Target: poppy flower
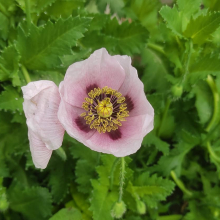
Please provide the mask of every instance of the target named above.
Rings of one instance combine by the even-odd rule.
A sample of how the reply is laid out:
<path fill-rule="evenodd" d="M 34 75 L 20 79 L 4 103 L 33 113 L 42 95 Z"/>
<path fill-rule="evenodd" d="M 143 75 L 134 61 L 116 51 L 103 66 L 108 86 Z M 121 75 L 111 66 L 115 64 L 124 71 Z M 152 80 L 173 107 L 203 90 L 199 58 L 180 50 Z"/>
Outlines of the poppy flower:
<path fill-rule="evenodd" d="M 131 64 L 131 58 L 127 56 L 110 56 L 106 50 L 103 48 L 96 51 L 86 60 L 72 64 L 68 69 L 64 78 L 59 87 L 61 99 L 58 112 L 58 118 L 69 135 L 81 142 L 86 146 L 95 151 L 112 154 L 118 157 L 123 157 L 134 153 L 140 148 L 144 136 L 153 129 L 154 110 L 146 98 L 143 84 L 138 77 L 137 70 Z"/>
<path fill-rule="evenodd" d="M 64 132 L 64 129 L 58 119 L 57 115 L 58 109 L 60 102 L 60 97 L 59 93 L 58 88 L 52 81 L 43 80 L 41 81 L 31 82 L 26 86 L 22 87 L 23 94 L 24 100 L 23 107 L 26 118 L 26 122 L 28 127 L 28 135 L 30 144 L 30 148 L 32 156 L 33 161 L 36 167 L 42 169 L 46 168 L 52 153 L 52 151 L 58 149 L 62 144 Z"/>

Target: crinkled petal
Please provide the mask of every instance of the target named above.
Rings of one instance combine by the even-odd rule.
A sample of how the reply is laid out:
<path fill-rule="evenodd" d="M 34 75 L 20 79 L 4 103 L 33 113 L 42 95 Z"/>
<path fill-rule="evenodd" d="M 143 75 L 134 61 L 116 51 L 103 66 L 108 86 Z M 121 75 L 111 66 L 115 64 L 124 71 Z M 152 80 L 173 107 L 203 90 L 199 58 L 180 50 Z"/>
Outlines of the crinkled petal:
<path fill-rule="evenodd" d="M 84 110 L 80 108 L 71 106 L 70 104 L 65 102 L 66 101 L 61 100 L 61 101 L 58 113 L 58 117 L 63 126 L 69 135 L 79 141 L 85 144 L 87 139 L 89 139 L 95 132 L 95 130 L 90 129 L 90 126 L 86 124 L 86 122 L 83 117 L 80 116 L 80 114 L 84 112 Z"/>
<path fill-rule="evenodd" d="M 125 77 L 125 71 L 119 63 L 115 58 L 109 55 L 105 48 L 96 51 L 86 60 L 72 64 L 68 69 L 65 76 L 63 84 L 63 88 L 59 88 L 63 90 L 63 99 L 72 105 L 77 107 L 81 107 L 85 97 L 87 97 L 88 92 L 92 89 L 96 87 L 102 88 L 106 86 L 110 87 L 113 89 L 118 90 L 124 81 Z"/>
<path fill-rule="evenodd" d="M 24 95 L 24 101 L 23 105 L 25 114 L 27 119 L 27 123 L 28 127 L 38 135 L 45 144 L 48 149 L 54 150 L 60 147 L 62 144 L 64 132 L 65 131 L 58 119 L 57 114 L 59 106 L 60 101 L 60 97 L 59 93 L 58 88 L 54 83 L 50 81 L 42 80 L 43 81 L 32 82 L 22 88 Z"/>
<path fill-rule="evenodd" d="M 148 120 L 145 115 L 141 115 L 139 116 L 127 118 L 127 121 L 123 122 L 121 128 L 120 126 L 118 130 L 104 133 L 105 134 L 101 133 L 101 134 L 97 132 L 86 141 L 86 146 L 87 146 L 93 150 L 100 152 L 116 155 L 114 156 L 118 157 L 122 157 L 135 153 L 141 146 L 142 141 L 144 136 L 143 135 L 143 130 L 146 130 L 145 123 L 146 120 Z M 148 131 L 153 128 L 148 127 Z"/>
<path fill-rule="evenodd" d="M 51 156 L 52 152 L 52 150 L 49 150 L 45 145 L 43 141 L 37 136 L 35 132 L 30 129 L 28 131 L 28 135 L 30 143 L 30 148 L 32 157 L 34 164 L 37 168 L 45 169 L 46 168 Z"/>

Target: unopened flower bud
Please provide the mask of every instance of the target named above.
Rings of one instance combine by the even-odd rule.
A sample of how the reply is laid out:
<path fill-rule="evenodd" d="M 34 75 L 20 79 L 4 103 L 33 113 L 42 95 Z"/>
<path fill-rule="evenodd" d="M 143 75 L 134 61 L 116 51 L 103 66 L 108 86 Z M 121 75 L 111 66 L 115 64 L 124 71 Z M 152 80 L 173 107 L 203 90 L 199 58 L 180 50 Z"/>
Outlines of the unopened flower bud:
<path fill-rule="evenodd" d="M 138 213 L 142 215 L 146 213 L 146 206 L 144 202 L 140 200 L 137 200 L 137 209 Z"/>
<path fill-rule="evenodd" d="M 111 212 L 112 217 L 117 219 L 121 218 L 126 211 L 126 206 L 124 202 L 122 200 L 121 202 L 117 202 L 115 203 Z"/>
<path fill-rule="evenodd" d="M 172 86 L 171 90 L 173 94 L 174 97 L 179 98 L 182 96 L 183 91 L 183 87 L 178 85 L 173 85 L 175 86 Z"/>

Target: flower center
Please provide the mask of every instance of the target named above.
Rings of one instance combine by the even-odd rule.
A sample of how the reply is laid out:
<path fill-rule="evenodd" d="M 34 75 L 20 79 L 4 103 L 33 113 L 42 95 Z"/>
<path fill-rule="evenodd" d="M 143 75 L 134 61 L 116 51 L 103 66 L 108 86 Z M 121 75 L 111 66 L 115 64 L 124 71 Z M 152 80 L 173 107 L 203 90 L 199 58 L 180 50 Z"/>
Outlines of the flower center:
<path fill-rule="evenodd" d="M 129 112 L 127 109 L 127 105 L 125 102 L 125 97 L 121 96 L 123 95 L 117 91 L 106 86 L 107 87 L 101 88 L 103 89 L 97 88 L 95 88 L 88 93 L 88 97 L 85 98 L 85 102 L 83 102 L 82 106 L 86 111 L 81 114 L 81 117 L 84 117 L 86 124 L 90 124 L 90 129 L 95 129 L 100 133 L 110 132 L 112 130 L 117 130 L 119 126 L 122 126 L 122 121 L 126 121 L 126 119 L 125 118 L 129 116 Z"/>
<path fill-rule="evenodd" d="M 113 106 L 111 102 L 110 103 L 110 98 L 105 98 L 103 101 L 99 102 L 96 108 L 97 110 L 97 114 L 102 117 L 105 118 L 107 118 L 111 116 L 113 112 Z"/>

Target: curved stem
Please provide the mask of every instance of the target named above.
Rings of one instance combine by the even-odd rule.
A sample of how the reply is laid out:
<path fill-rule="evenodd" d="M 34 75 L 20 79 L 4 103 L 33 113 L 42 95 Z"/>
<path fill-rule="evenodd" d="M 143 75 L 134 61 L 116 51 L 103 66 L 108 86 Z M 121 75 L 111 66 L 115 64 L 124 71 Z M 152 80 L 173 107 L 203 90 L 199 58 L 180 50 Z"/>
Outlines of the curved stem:
<path fill-rule="evenodd" d="M 209 152 L 211 157 L 215 160 L 220 163 L 220 159 L 215 153 L 212 149 L 210 142 L 207 142 L 207 148 Z"/>
<path fill-rule="evenodd" d="M 114 179 L 114 172 L 118 163 L 120 159 L 121 158 L 116 158 L 112 166 L 110 174 L 110 190 L 112 190 Z"/>
<path fill-rule="evenodd" d="M 26 68 L 24 68 L 26 67 L 22 65 L 21 68 L 24 76 L 27 83 L 31 82 L 31 80 L 28 72 Z"/>
<path fill-rule="evenodd" d="M 172 169 L 171 173 L 170 173 L 173 179 L 179 188 L 186 194 L 191 197 L 192 196 L 192 192 L 191 192 L 187 189 L 186 188 L 183 182 L 178 178 L 173 170 Z"/>
<path fill-rule="evenodd" d="M 168 111 L 171 103 L 171 99 L 169 97 L 166 102 L 165 108 L 161 121 L 160 125 L 158 129 L 157 135 L 159 138 L 161 134 L 161 130 L 167 116 Z"/>
<path fill-rule="evenodd" d="M 149 44 L 148 42 L 147 47 L 161 53 L 165 55 L 165 51 L 162 49 L 164 48 L 156 44 L 150 43 Z"/>
<path fill-rule="evenodd" d="M 54 151 L 56 152 L 59 157 L 60 155 L 60 158 L 64 161 L 66 161 L 67 157 L 65 152 L 63 148 L 61 147 L 56 150 Z"/>
<path fill-rule="evenodd" d="M 214 103 L 214 109 L 213 114 L 211 120 L 207 126 L 205 130 L 208 132 L 212 129 L 213 125 L 215 125 L 218 120 L 219 110 L 219 96 L 217 88 L 215 83 L 212 77 L 213 76 L 208 75 L 207 80 L 206 80 L 208 84 L 209 85 L 213 95 Z"/>
<path fill-rule="evenodd" d="M 121 159 L 121 167 L 120 180 L 119 193 L 119 197 L 118 202 L 120 203 L 122 200 L 123 192 L 123 188 L 125 176 L 125 160 L 123 156 Z"/>
<path fill-rule="evenodd" d="M 31 21 L 31 17 L 30 4 L 29 0 L 25 0 L 25 8 L 27 19 L 28 27 L 30 28 Z"/>

